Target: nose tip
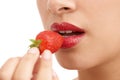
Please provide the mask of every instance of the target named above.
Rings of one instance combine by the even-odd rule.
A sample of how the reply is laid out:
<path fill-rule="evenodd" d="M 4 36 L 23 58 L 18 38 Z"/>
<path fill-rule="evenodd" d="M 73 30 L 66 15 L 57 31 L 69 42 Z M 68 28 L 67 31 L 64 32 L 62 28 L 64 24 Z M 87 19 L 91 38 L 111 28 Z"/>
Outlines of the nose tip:
<path fill-rule="evenodd" d="M 54 14 L 61 14 L 68 13 L 74 11 L 76 7 L 75 8 L 75 3 L 69 0 L 70 1 L 62 0 L 49 0 L 48 5 L 47 6 L 49 11 Z"/>

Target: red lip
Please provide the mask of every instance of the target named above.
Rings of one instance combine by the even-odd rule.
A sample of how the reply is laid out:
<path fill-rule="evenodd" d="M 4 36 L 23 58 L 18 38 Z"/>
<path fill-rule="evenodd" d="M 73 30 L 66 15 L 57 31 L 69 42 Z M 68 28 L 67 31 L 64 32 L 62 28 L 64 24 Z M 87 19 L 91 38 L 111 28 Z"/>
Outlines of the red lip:
<path fill-rule="evenodd" d="M 70 48 L 74 46 L 79 43 L 80 39 L 82 38 L 85 33 L 85 31 L 83 29 L 76 26 L 72 24 L 65 22 L 61 22 L 63 23 L 58 24 L 60 23 L 53 23 L 51 26 L 51 30 L 57 32 L 63 36 L 64 38 L 63 44 L 61 48 Z"/>

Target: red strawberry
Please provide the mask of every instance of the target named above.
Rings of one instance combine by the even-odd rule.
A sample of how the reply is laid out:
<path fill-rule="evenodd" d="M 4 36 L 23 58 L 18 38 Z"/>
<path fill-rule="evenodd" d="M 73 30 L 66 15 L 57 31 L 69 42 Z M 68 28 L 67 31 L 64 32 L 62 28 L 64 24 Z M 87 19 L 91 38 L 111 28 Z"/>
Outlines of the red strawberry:
<path fill-rule="evenodd" d="M 41 54 L 45 49 L 46 49 L 50 50 L 52 53 L 56 52 L 62 45 L 63 41 L 63 37 L 57 33 L 52 31 L 45 31 L 41 32 L 37 35 L 35 40 L 31 39 L 31 40 L 33 44 L 30 45 L 30 47 L 38 47 L 40 51 Z"/>

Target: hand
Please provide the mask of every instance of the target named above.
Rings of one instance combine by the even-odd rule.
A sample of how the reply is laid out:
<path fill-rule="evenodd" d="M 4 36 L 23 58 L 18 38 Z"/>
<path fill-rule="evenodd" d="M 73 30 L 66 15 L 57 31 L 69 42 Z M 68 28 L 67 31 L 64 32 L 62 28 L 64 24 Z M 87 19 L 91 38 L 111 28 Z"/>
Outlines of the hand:
<path fill-rule="evenodd" d="M 58 80 L 58 79 L 52 68 L 52 55 L 50 51 L 49 50 L 45 50 L 42 54 L 40 58 L 39 54 L 39 50 L 36 48 L 32 48 L 28 50 L 27 54 L 26 54 L 22 57 L 21 58 L 19 57 L 9 59 L 1 68 L 0 71 L 0 80 Z"/>

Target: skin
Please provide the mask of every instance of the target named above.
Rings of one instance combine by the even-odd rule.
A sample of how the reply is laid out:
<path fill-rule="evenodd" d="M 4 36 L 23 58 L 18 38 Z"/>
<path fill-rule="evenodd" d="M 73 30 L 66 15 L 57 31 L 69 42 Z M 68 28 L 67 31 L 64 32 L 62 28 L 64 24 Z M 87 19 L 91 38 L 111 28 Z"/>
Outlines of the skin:
<path fill-rule="evenodd" d="M 120 75 L 120 69 L 119 71 L 120 63 L 119 65 L 120 59 L 120 30 L 119 32 L 120 28 L 120 0 L 38 0 L 37 3 L 38 3 L 38 7 L 44 26 L 44 27 L 46 30 L 50 30 L 50 27 L 52 23 L 56 22 L 60 23 L 63 22 L 67 22 L 75 25 L 79 27 L 84 29 L 86 33 L 85 35 L 77 45 L 69 49 L 60 49 L 56 54 L 57 59 L 61 66 L 68 69 L 73 69 L 78 70 L 79 80 L 120 80 L 120 77 L 117 75 Z"/>
<path fill-rule="evenodd" d="M 56 22 L 60 23 L 63 22 L 67 22 L 75 25 L 85 30 L 85 35 L 76 46 L 73 47 L 68 49 L 61 49 L 56 53 L 56 57 L 61 66 L 65 67 L 63 68 L 78 70 L 78 80 L 120 80 L 120 76 L 119 78 L 120 72 L 120 63 L 119 65 L 120 59 L 120 29 L 120 0 L 37 0 L 38 7 L 44 26 L 45 30 L 50 30 L 50 27 L 52 23 Z M 58 80 L 57 76 L 53 73 L 52 68 L 51 51 L 47 50 L 41 55 L 44 57 L 39 57 L 39 53 L 38 49 L 34 48 L 33 48 L 29 50 L 28 50 L 27 54 L 20 58 L 14 58 L 10 59 L 1 67 L 0 72 L 0 80 L 31 80 L 32 77 L 33 79 L 34 80 Z M 37 75 L 34 74 L 37 73 Z"/>
<path fill-rule="evenodd" d="M 22 57 L 17 57 L 8 59 L 4 65 L 0 68 L 0 80 L 58 80 L 56 73 L 53 71 L 52 66 L 52 54 L 49 50 L 45 50 L 42 54 L 41 56 L 43 57 L 41 57 L 39 56 L 39 52 L 38 48 L 34 48 L 36 47 L 29 49 L 26 54 Z"/>

